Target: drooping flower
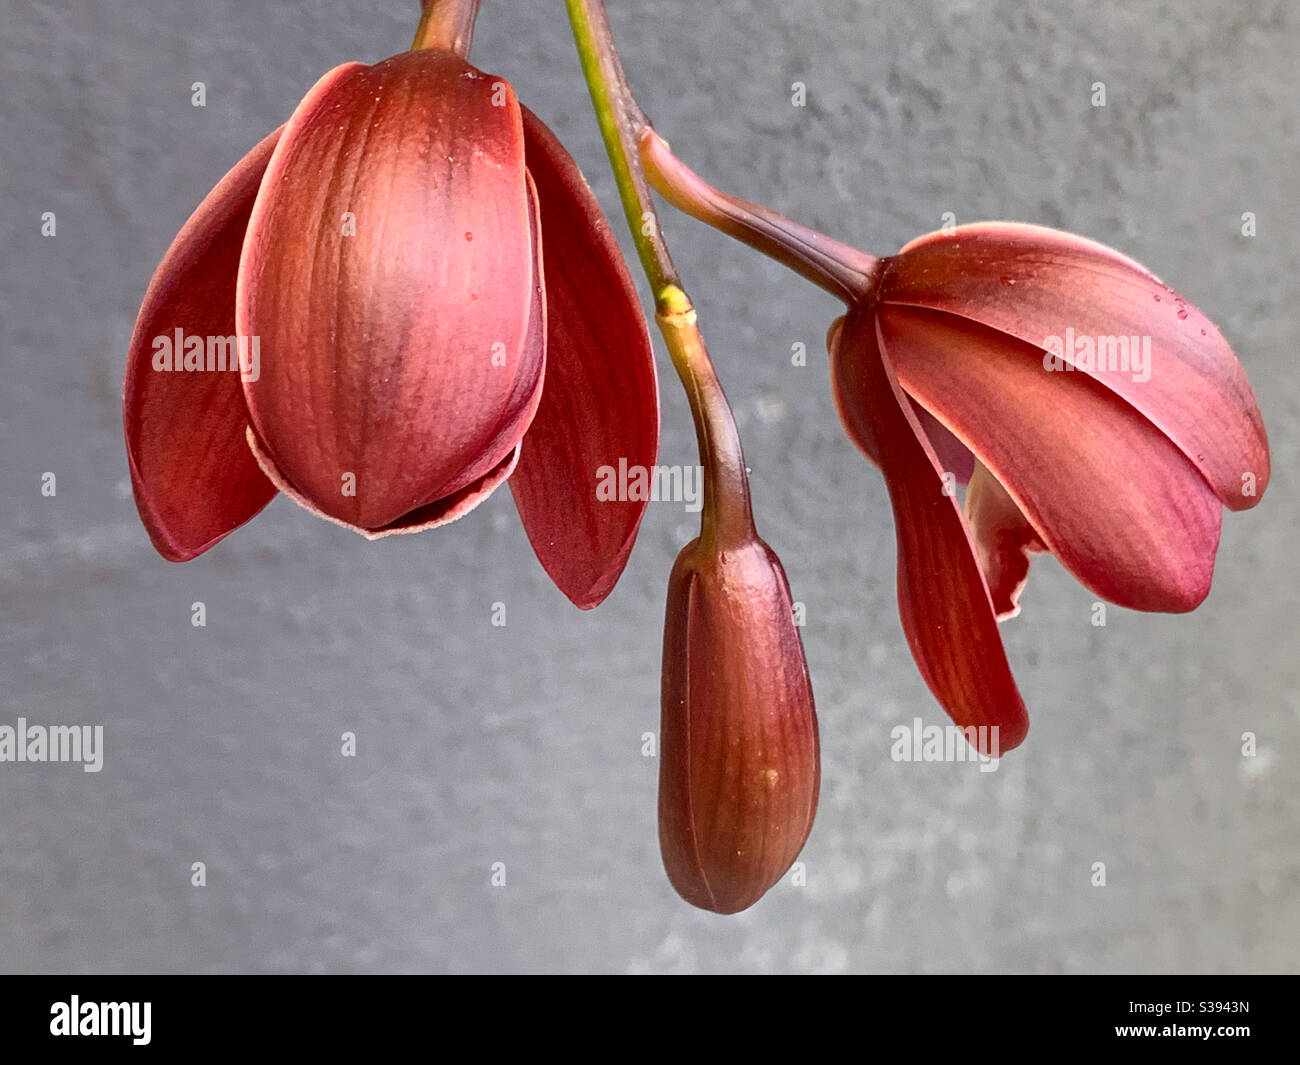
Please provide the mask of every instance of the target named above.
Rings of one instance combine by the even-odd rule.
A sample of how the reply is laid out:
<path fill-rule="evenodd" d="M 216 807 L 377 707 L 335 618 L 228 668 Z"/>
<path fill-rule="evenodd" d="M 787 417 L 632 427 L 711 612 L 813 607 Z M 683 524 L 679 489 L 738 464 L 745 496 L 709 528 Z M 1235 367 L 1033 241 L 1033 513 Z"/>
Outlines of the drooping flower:
<path fill-rule="evenodd" d="M 540 120 L 517 102 L 510 85 L 449 52 L 423 47 L 372 65 L 348 63 L 324 75 L 283 127 L 258 144 L 209 194 L 173 242 L 149 285 L 132 337 L 124 391 L 124 424 L 134 492 L 142 519 L 159 553 L 176 562 L 194 558 L 254 516 L 280 490 L 314 512 L 372 538 L 434 527 L 466 514 L 507 478 L 534 551 L 561 590 L 582 608 L 599 604 L 623 570 L 644 510 L 645 499 L 597 500 L 598 470 L 607 466 L 653 467 L 657 452 L 658 404 L 652 353 L 635 289 L 606 221 L 572 158 Z"/>
<path fill-rule="evenodd" d="M 984 223 L 922 237 L 879 264 L 871 292 L 829 334 L 835 401 L 850 437 L 884 472 L 893 507 L 898 544 L 898 589 L 903 626 L 922 675 L 959 726 L 1000 725 L 1002 751 L 1021 742 L 1028 718 L 1006 661 L 996 620 L 1014 615 L 1033 551 L 1049 550 L 1098 597 L 1136 610 L 1187 611 L 1202 603 L 1210 588 L 1223 506 L 1239 511 L 1257 503 L 1269 480 L 1269 455 L 1263 422 L 1244 372 L 1219 332 L 1204 315 L 1139 264 L 1100 244 L 1058 231 L 1008 223 Z M 952 486 L 969 478 L 963 514 Z"/>

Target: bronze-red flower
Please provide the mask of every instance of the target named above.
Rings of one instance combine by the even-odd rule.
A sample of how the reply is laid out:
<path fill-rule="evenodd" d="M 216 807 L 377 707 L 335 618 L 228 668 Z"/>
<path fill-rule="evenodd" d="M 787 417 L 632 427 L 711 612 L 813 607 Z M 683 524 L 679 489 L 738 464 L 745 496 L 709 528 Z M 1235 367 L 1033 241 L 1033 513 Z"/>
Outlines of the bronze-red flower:
<path fill-rule="evenodd" d="M 204 200 L 168 250 L 145 296 L 131 344 L 123 396 L 126 437 L 137 507 L 158 551 L 173 561 L 191 560 L 255 515 L 280 489 L 313 512 L 371 537 L 431 528 L 464 515 L 508 478 L 525 528 L 542 564 L 564 593 L 582 608 L 599 604 L 622 572 L 644 510 L 645 500 L 597 501 L 595 486 L 602 465 L 653 466 L 657 452 L 658 402 L 652 352 L 636 292 L 609 227 L 575 163 L 544 124 L 518 103 L 510 86 L 450 53 L 425 47 L 372 65 L 344 64 L 320 79 L 283 127 L 256 146 Z M 229 339 L 243 345 L 244 362 L 218 370 L 210 357 Z"/>
<path fill-rule="evenodd" d="M 880 263 L 872 291 L 829 334 L 835 401 L 850 437 L 884 472 L 893 506 L 899 554 L 898 589 L 903 625 L 916 662 L 935 695 L 960 726 L 1000 725 L 1002 751 L 1020 743 L 1029 724 L 998 634 L 997 620 L 1014 615 L 1033 551 L 1049 550 L 1096 596 L 1135 610 L 1193 610 L 1209 592 L 1224 506 L 1239 511 L 1257 503 L 1269 480 L 1269 454 L 1263 422 L 1244 372 L 1218 330 L 1202 313 L 1135 261 L 1084 238 L 1036 226 L 985 222 L 925 236 Z M 969 481 L 963 512 L 952 486 Z"/>

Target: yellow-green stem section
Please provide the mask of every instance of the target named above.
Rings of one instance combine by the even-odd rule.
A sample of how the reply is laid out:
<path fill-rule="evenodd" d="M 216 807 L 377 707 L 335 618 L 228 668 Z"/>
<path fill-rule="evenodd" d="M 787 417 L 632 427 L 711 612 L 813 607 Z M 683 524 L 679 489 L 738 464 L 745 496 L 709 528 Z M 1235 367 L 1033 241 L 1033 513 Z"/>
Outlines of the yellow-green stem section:
<path fill-rule="evenodd" d="M 693 306 L 684 289 L 662 236 L 648 181 L 642 167 L 637 139 L 647 124 L 631 94 L 614 44 L 603 0 L 565 0 L 580 59 L 633 241 L 655 297 L 656 319 L 691 406 L 705 478 L 705 497 L 701 523 L 701 539 L 706 547 L 722 548 L 754 536 L 748 484 L 743 456 L 732 413 L 710 359 Z"/>
<path fill-rule="evenodd" d="M 715 550 L 754 538 L 754 530 L 746 468 L 730 406 L 714 369 L 697 322 L 697 314 L 688 296 L 678 285 L 669 284 L 656 295 L 656 320 L 687 395 L 695 425 L 702 466 L 705 470 L 705 498 L 701 524 L 701 539 L 706 549 Z"/>

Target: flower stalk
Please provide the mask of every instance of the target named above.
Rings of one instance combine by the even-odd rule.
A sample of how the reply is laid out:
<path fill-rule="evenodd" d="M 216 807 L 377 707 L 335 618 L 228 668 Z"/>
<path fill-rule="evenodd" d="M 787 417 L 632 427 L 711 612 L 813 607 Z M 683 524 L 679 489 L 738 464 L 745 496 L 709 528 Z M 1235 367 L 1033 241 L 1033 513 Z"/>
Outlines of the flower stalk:
<path fill-rule="evenodd" d="M 674 155 L 668 143 L 647 124 L 639 130 L 638 145 L 641 160 L 650 183 L 674 207 L 778 261 L 847 304 L 863 300 L 873 289 L 881 263 L 877 258 L 830 238 L 769 208 L 726 194 L 707 183 Z"/>
<path fill-rule="evenodd" d="M 475 24 L 482 0 L 425 0 L 422 16 L 412 43 L 412 50 L 427 49 L 438 49 L 466 58 L 470 51 Z"/>
<path fill-rule="evenodd" d="M 690 403 L 706 477 L 700 537 L 682 548 L 669 578 L 664 631 L 659 798 L 660 849 L 666 872 L 678 895 L 693 905 L 725 915 L 747 908 L 778 883 L 800 852 L 813 825 L 820 782 L 819 743 L 813 695 L 787 580 L 778 558 L 758 536 L 753 523 L 746 469 L 733 415 L 712 364 L 693 308 L 662 237 L 637 141 L 649 126 L 629 90 L 601 0 L 566 0 L 579 52 L 633 239 L 656 300 L 656 319 Z"/>
<path fill-rule="evenodd" d="M 690 403 L 706 478 L 701 538 L 704 544 L 721 546 L 752 533 L 752 515 L 743 456 L 732 413 L 710 359 L 697 316 L 662 236 L 651 190 L 642 162 L 637 140 L 649 125 L 631 92 L 614 43 L 603 0 L 565 0 L 580 58 L 632 238 L 655 297 L 657 323 Z"/>

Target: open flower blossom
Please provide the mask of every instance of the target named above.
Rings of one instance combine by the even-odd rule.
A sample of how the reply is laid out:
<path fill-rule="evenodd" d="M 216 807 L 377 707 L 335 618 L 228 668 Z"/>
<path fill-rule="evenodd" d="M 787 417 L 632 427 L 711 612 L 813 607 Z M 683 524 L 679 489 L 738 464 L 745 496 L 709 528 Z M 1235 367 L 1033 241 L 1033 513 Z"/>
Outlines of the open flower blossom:
<path fill-rule="evenodd" d="M 609 227 L 575 163 L 544 124 L 518 103 L 509 84 L 438 48 L 420 48 L 372 65 L 346 63 L 322 77 L 283 127 L 261 141 L 210 193 L 174 240 L 148 287 L 131 342 L 124 392 L 126 442 L 137 507 L 157 549 L 171 561 L 191 560 L 255 515 L 280 490 L 318 515 L 372 537 L 432 528 L 468 513 L 507 478 L 531 544 L 559 588 L 582 608 L 601 602 L 624 568 L 645 507 L 645 499 L 597 500 L 594 484 L 603 465 L 654 466 L 658 439 L 657 384 L 646 325 L 636 293 Z"/>
<path fill-rule="evenodd" d="M 1240 511 L 1257 503 L 1269 479 L 1269 455 L 1263 422 L 1245 374 L 1217 329 L 1203 314 L 1140 265 L 1107 247 L 1070 234 L 1028 225 L 984 222 L 922 237 L 878 265 L 871 292 L 829 331 L 834 397 L 848 435 L 882 469 L 891 496 L 898 544 L 898 591 L 903 628 L 924 679 L 959 726 L 1000 725 L 1002 751 L 1021 742 L 1028 720 L 1003 651 L 996 620 L 1014 615 L 1033 551 L 1048 550 L 1096 596 L 1132 609 L 1175 612 L 1195 609 L 1210 590 L 1223 506 Z M 952 486 L 969 480 L 963 513 Z"/>

